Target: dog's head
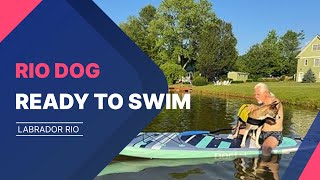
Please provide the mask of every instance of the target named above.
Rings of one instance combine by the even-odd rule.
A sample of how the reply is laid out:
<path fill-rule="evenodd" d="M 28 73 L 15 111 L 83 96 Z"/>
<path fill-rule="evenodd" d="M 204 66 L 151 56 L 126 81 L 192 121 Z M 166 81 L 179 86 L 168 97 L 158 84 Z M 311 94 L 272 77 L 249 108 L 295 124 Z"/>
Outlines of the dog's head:
<path fill-rule="evenodd" d="M 254 109 L 254 113 L 256 117 L 256 119 L 262 120 L 266 119 L 270 121 L 272 122 L 270 123 L 275 123 L 275 122 L 277 118 L 278 110 L 277 106 L 279 103 L 278 101 L 274 101 L 273 103 L 266 105 L 264 105 L 259 108 L 255 110 Z"/>

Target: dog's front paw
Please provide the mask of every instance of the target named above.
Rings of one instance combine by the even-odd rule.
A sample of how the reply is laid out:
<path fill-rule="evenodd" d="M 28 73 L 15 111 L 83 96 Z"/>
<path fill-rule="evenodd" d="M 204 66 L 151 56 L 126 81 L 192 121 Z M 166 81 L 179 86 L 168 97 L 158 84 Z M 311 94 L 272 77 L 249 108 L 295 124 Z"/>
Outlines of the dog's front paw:
<path fill-rule="evenodd" d="M 262 147 L 258 144 L 256 144 L 256 148 L 259 149 Z"/>
<path fill-rule="evenodd" d="M 237 137 L 237 135 L 235 133 L 233 136 L 232 134 L 232 139 L 236 139 Z"/>
<path fill-rule="evenodd" d="M 240 145 L 241 148 L 244 148 L 245 146 L 244 142 L 243 144 L 242 142 Z"/>

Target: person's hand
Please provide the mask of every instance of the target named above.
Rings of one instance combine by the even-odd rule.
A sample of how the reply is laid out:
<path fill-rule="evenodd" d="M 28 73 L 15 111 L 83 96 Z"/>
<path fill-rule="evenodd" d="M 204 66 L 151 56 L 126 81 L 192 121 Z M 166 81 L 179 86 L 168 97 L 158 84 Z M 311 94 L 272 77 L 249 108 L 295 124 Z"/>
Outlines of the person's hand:
<path fill-rule="evenodd" d="M 247 108 L 250 112 L 254 110 L 255 108 L 256 110 L 256 106 L 252 104 L 247 107 Z"/>
<path fill-rule="evenodd" d="M 273 98 L 272 100 L 272 104 L 279 104 L 280 102 L 280 100 L 276 98 Z"/>

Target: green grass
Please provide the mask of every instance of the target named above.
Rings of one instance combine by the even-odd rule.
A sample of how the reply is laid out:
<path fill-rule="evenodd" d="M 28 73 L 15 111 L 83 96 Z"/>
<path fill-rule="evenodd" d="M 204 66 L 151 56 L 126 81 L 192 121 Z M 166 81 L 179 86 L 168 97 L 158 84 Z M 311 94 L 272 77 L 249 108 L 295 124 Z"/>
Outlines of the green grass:
<path fill-rule="evenodd" d="M 265 82 L 269 87 L 269 88 L 282 102 L 287 104 L 298 105 L 306 107 L 310 107 L 319 108 L 320 106 L 320 83 L 308 83 L 286 82 Z M 242 98 L 254 98 L 254 92 L 253 88 L 257 83 L 253 82 L 251 83 L 232 84 L 231 86 L 216 86 L 211 84 L 204 86 L 192 86 L 194 93 L 203 93 L 215 95 L 219 95 L 232 96 Z M 180 86 L 179 84 L 174 86 Z"/>

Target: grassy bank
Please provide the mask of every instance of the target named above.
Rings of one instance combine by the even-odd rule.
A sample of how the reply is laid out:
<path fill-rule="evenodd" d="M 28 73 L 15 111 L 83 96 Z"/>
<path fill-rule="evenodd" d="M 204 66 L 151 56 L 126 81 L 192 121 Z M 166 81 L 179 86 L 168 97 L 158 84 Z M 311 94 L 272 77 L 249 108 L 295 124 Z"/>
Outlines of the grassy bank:
<path fill-rule="evenodd" d="M 286 82 L 266 82 L 270 89 L 283 103 L 295 105 L 300 105 L 305 107 L 309 107 L 320 108 L 320 83 L 308 83 Z M 233 84 L 230 86 L 216 86 L 212 84 L 205 86 L 192 86 L 193 90 L 193 93 L 202 93 L 216 95 L 220 95 L 237 97 L 242 98 L 254 98 L 253 89 L 257 83 L 251 83 Z M 189 86 L 187 85 L 173 85 L 176 86 Z"/>

